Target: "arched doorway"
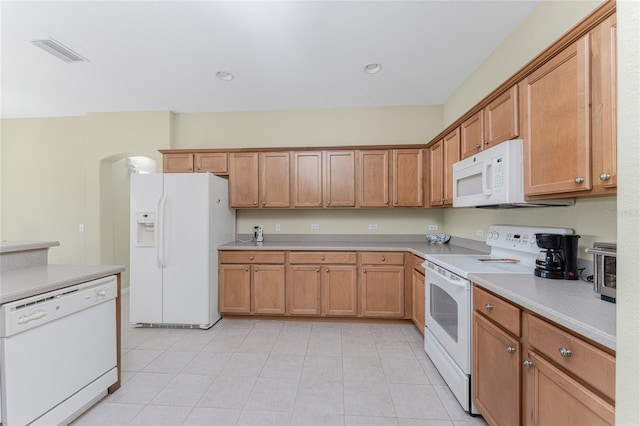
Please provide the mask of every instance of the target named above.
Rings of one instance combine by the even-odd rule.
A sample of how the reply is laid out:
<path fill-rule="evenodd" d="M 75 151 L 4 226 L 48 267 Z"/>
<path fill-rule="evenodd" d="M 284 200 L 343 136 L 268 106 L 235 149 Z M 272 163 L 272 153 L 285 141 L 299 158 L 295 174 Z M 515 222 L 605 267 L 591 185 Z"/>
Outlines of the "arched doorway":
<path fill-rule="evenodd" d="M 122 274 L 122 288 L 129 288 L 129 263 L 130 225 L 129 221 L 130 209 L 130 175 L 137 173 L 156 173 L 156 161 L 152 158 L 127 154 L 118 154 L 101 160 L 100 165 L 100 264 L 110 264 L 125 265 L 125 270 Z"/>

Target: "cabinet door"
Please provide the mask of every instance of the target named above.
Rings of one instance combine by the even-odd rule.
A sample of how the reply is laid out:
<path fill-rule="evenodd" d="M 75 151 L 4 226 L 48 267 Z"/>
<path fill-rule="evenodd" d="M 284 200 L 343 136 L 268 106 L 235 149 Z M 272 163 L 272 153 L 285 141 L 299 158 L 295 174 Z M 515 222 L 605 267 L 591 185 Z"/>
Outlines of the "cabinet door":
<path fill-rule="evenodd" d="M 269 208 L 286 208 L 290 207 L 290 168 L 289 166 L 290 152 L 265 152 L 260 154 L 260 173 L 261 177 L 260 184 L 260 207 Z"/>
<path fill-rule="evenodd" d="M 285 272 L 284 265 L 253 265 L 253 286 L 252 290 L 253 308 L 253 312 L 257 314 L 285 314 Z"/>
<path fill-rule="evenodd" d="M 364 317 L 396 317 L 400 318 L 404 317 L 404 266 L 363 266 L 361 275 L 362 291 L 362 304 Z"/>
<path fill-rule="evenodd" d="M 355 163 L 355 151 L 326 151 L 325 164 L 326 175 L 325 182 L 325 206 L 330 207 L 355 207 L 356 202 L 355 191 L 356 184 Z"/>
<path fill-rule="evenodd" d="M 294 160 L 293 183 L 294 207 L 321 207 L 323 203 L 322 184 L 322 152 L 302 152 L 293 152 Z"/>
<path fill-rule="evenodd" d="M 250 207 L 254 208 L 258 208 L 258 196 L 259 192 L 258 179 L 258 153 L 231 153 L 229 161 L 229 185 L 230 207 L 235 208 L 246 208 Z"/>
<path fill-rule="evenodd" d="M 393 206 L 400 207 L 421 207 L 423 203 L 422 149 L 402 149 L 402 150 L 392 150 L 392 184 Z"/>
<path fill-rule="evenodd" d="M 530 363 L 524 371 L 526 399 L 526 412 L 523 424 L 530 426 L 537 425 L 613 425 L 615 421 L 614 406 L 598 396 L 568 375 L 531 350 L 525 362 Z"/>
<path fill-rule="evenodd" d="M 389 207 L 389 150 L 363 150 L 358 152 L 359 178 L 358 186 L 359 188 L 359 207 Z"/>
<path fill-rule="evenodd" d="M 429 148 L 429 169 L 430 177 L 429 175 L 430 200 L 429 205 L 433 207 L 442 206 L 444 202 L 443 186 L 444 164 L 444 141 L 440 140 Z"/>
<path fill-rule="evenodd" d="M 592 152 L 594 188 L 598 187 L 603 194 L 614 193 L 617 185 L 617 107 L 616 77 L 617 55 L 616 45 L 617 37 L 617 26 L 616 15 L 613 15 L 603 22 L 590 33 L 591 38 L 592 88 L 591 108 L 592 120 Z"/>
<path fill-rule="evenodd" d="M 176 153 L 172 154 L 163 154 L 163 173 L 184 173 L 193 172 L 194 168 L 194 153 Z"/>
<path fill-rule="evenodd" d="M 485 141 L 484 132 L 484 111 L 480 110 L 475 114 L 460 125 L 461 141 L 461 158 L 466 158 L 475 154 L 483 149 Z"/>
<path fill-rule="evenodd" d="M 196 172 L 210 172 L 219 175 L 228 175 L 228 153 L 195 153 L 195 168 Z"/>
<path fill-rule="evenodd" d="M 251 274 L 249 265 L 242 265 L 235 264 L 231 265 L 219 265 L 219 313 L 230 313 L 249 314 L 251 311 L 251 301 L 250 290 Z"/>
<path fill-rule="evenodd" d="M 453 204 L 453 164 L 460 161 L 460 133 L 459 128 L 446 135 L 443 141 L 444 154 L 442 179 L 443 183 L 443 199 L 444 197 L 443 205 L 450 206 Z"/>
<path fill-rule="evenodd" d="M 324 314 L 327 316 L 349 316 L 353 317 L 357 316 L 358 312 L 357 281 L 356 265 L 325 265 L 324 268 Z"/>
<path fill-rule="evenodd" d="M 524 142 L 524 195 L 540 195 L 591 190 L 591 162 L 589 55 L 589 37 L 585 36 L 564 50 L 520 82 L 521 108 Z"/>
<path fill-rule="evenodd" d="M 518 95 L 518 87 L 516 85 L 502 94 L 484 108 L 484 134 L 483 149 L 493 146 L 502 142 L 516 138 L 519 134 Z M 465 157 L 463 152 L 463 159 Z"/>
<path fill-rule="evenodd" d="M 416 270 L 413 270 L 412 285 L 412 320 L 420 332 L 424 335 L 425 317 L 425 276 Z"/>
<path fill-rule="evenodd" d="M 319 265 L 295 265 L 287 267 L 287 284 L 286 288 L 287 306 L 287 314 L 294 315 L 321 315 L 321 270 Z"/>
<path fill-rule="evenodd" d="M 520 362 L 521 352 L 520 343 L 508 334 L 477 313 L 473 311 L 472 322 L 473 335 L 472 348 L 472 371 L 473 401 L 489 424 L 504 425 L 515 425 L 520 424 Z"/>

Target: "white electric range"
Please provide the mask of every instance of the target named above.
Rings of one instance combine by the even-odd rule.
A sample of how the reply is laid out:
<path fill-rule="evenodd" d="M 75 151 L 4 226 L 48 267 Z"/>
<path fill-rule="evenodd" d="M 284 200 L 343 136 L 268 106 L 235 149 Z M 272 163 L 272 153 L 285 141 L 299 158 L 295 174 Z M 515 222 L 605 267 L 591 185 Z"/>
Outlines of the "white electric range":
<path fill-rule="evenodd" d="M 424 263 L 425 271 L 425 350 L 464 410 L 472 414 L 478 414 L 472 403 L 471 386 L 471 320 L 472 300 L 471 283 L 467 276 L 472 273 L 498 274 L 502 273 L 533 274 L 536 258 L 540 251 L 535 242 L 535 233 L 573 234 L 573 230 L 565 228 L 506 225 L 490 225 L 485 242 L 492 248 L 490 254 L 476 255 L 463 255 L 443 254 L 427 255 Z"/>

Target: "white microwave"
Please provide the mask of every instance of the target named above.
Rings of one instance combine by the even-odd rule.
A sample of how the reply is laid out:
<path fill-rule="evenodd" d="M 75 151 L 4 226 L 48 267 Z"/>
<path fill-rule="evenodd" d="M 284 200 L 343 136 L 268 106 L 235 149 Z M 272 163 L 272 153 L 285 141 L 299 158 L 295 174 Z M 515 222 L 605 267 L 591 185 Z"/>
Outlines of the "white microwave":
<path fill-rule="evenodd" d="M 453 207 L 490 207 L 501 208 L 531 206 L 564 205 L 572 205 L 576 202 L 572 199 L 526 201 L 524 198 L 524 191 L 523 187 L 524 173 L 523 140 L 510 140 L 480 152 L 453 165 Z"/>

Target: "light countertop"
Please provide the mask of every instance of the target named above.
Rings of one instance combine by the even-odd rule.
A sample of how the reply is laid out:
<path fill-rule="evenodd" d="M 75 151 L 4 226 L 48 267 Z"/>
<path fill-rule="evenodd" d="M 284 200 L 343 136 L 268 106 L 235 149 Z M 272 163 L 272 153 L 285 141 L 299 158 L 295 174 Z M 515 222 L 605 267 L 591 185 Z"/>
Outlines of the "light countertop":
<path fill-rule="evenodd" d="M 3 272 L 0 277 L 0 304 L 6 303 L 81 283 L 119 273 L 125 270 L 123 266 L 109 265 L 54 265 L 50 264 L 21 268 Z"/>
<path fill-rule="evenodd" d="M 533 275 L 517 274 L 469 274 L 469 279 L 478 285 L 528 310 L 579 334 L 610 349 L 615 350 L 616 346 L 616 305 L 612 303 L 601 300 L 598 294 L 593 291 L 593 284 L 579 280 L 557 280 L 540 278 Z"/>
<path fill-rule="evenodd" d="M 2 241 L 0 244 L 0 253 L 7 253 L 42 249 L 46 249 L 60 245 L 59 241 Z"/>

